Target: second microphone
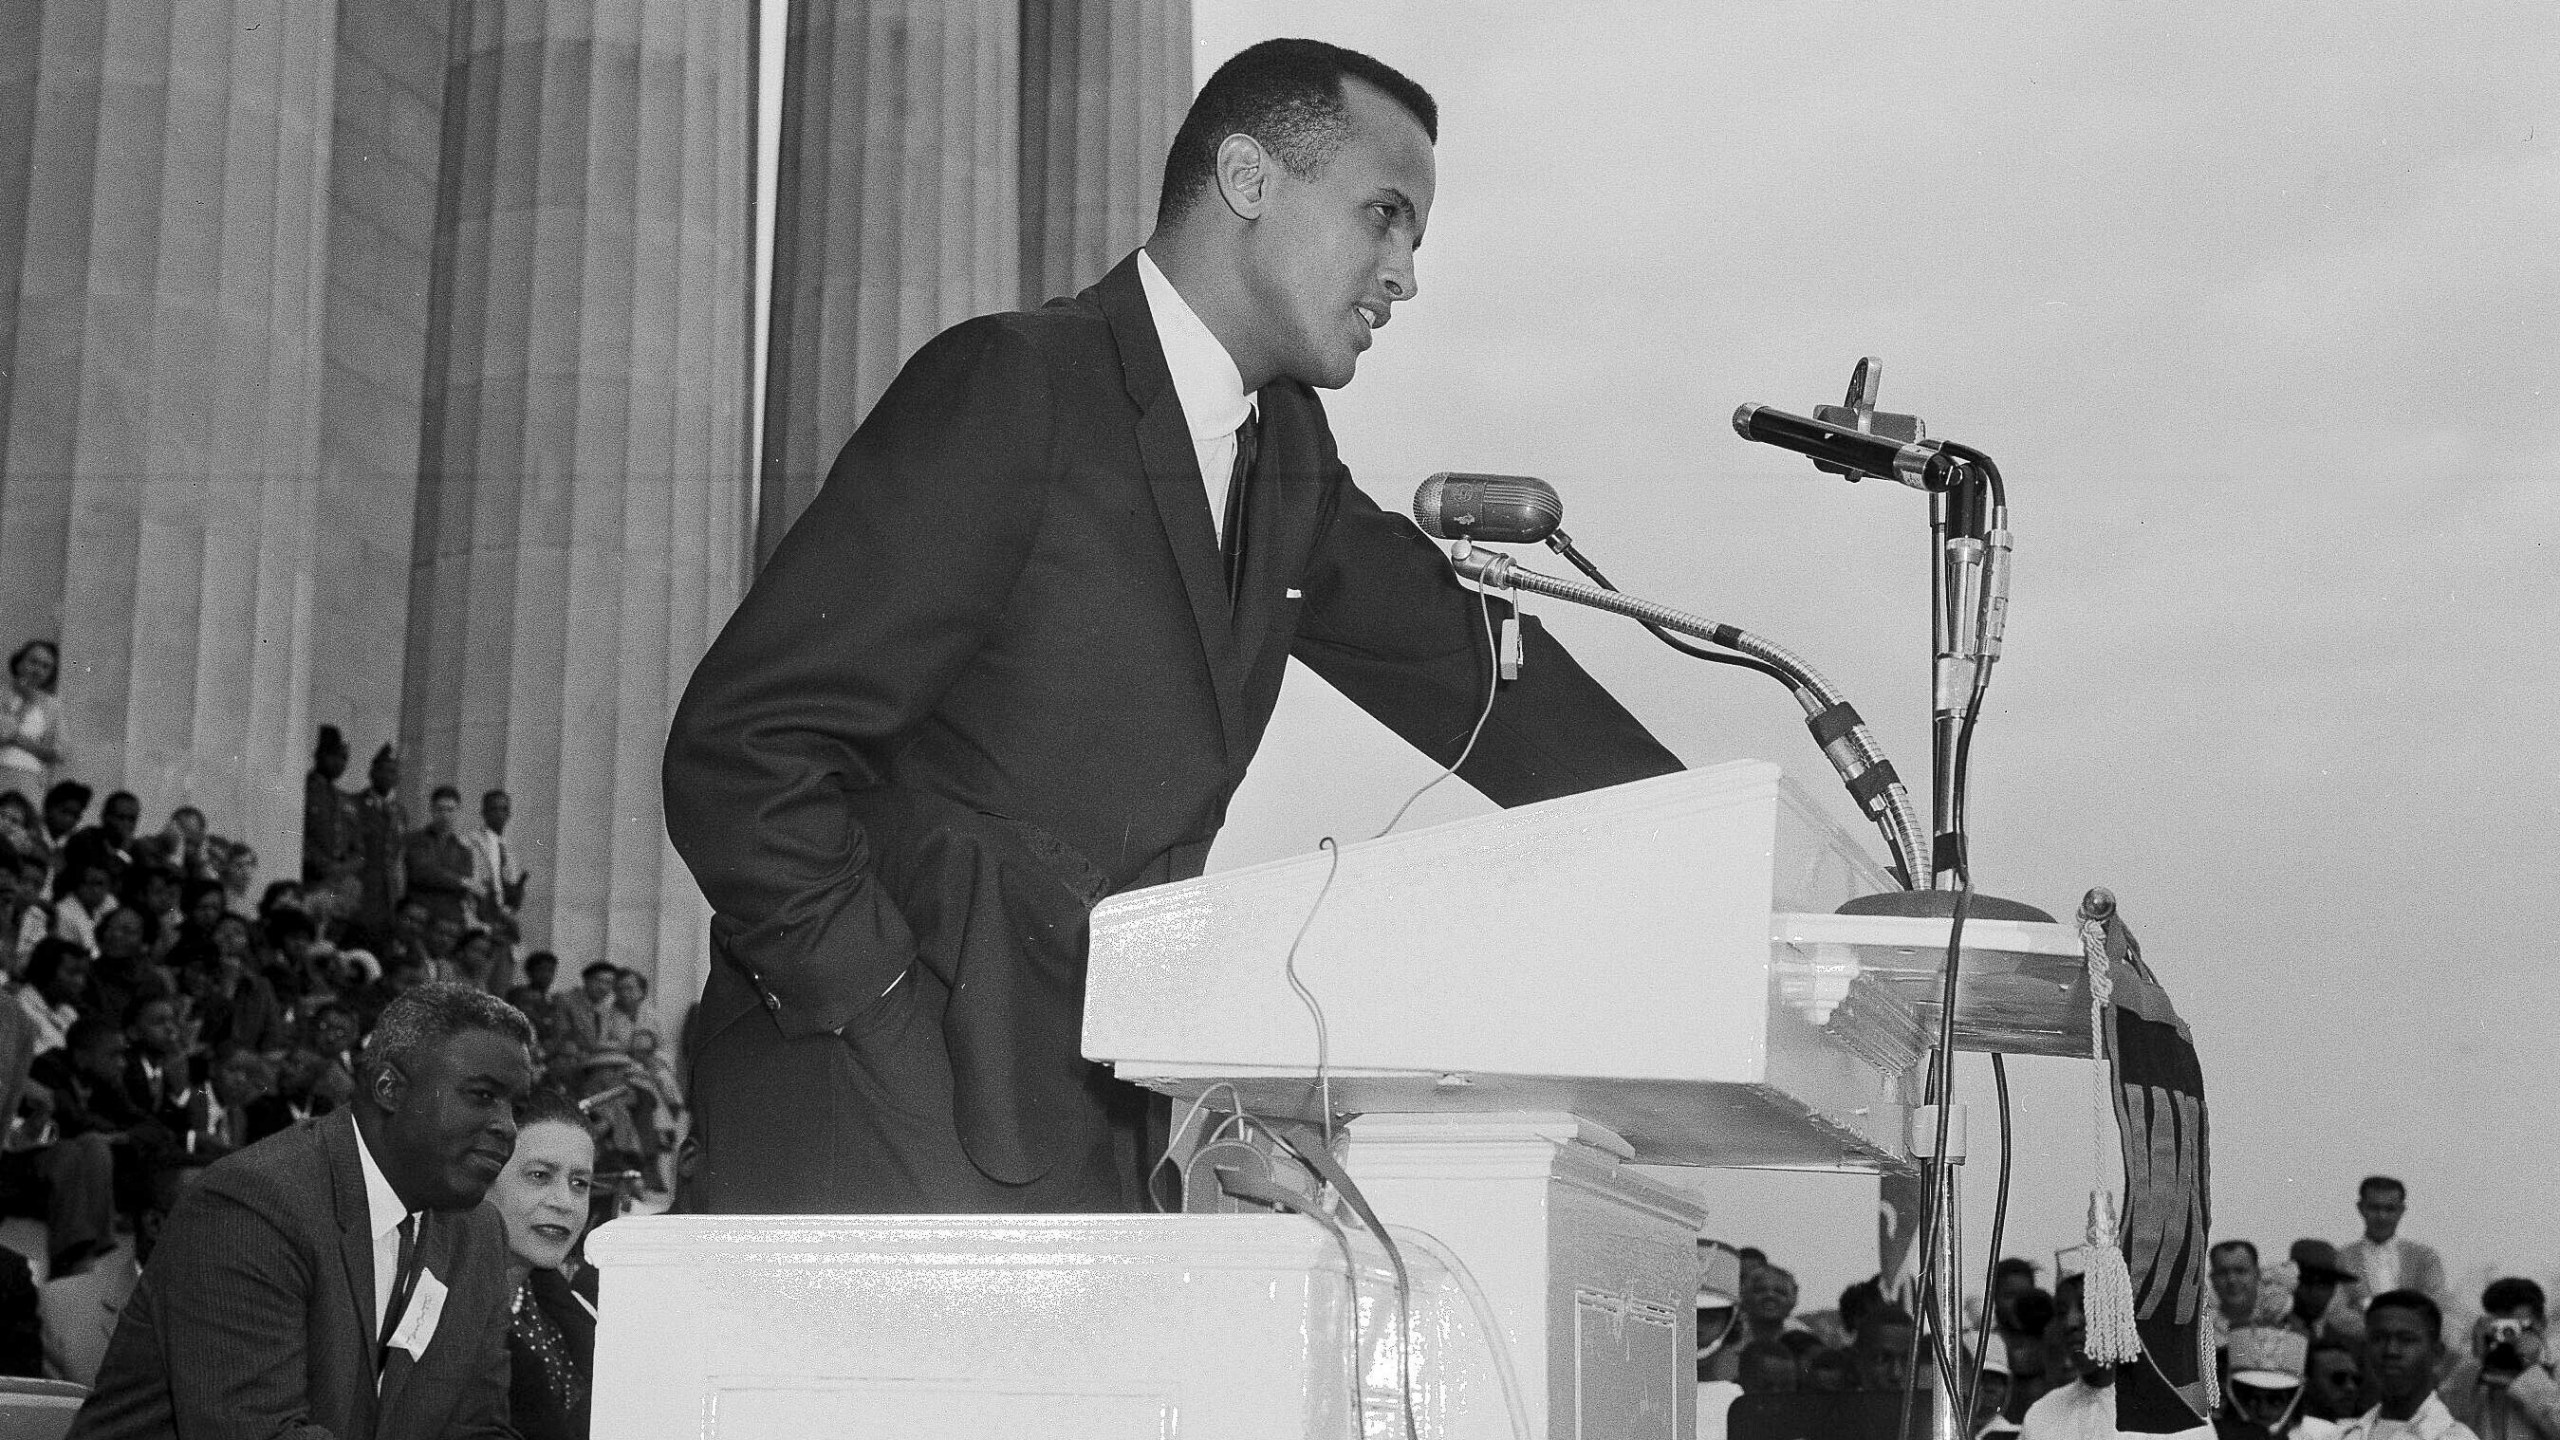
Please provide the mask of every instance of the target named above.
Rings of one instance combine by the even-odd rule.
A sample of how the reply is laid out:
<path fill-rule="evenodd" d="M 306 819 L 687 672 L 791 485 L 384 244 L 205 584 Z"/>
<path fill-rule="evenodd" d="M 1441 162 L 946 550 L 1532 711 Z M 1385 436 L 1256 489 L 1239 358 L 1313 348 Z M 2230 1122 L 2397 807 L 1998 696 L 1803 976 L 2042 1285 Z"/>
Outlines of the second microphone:
<path fill-rule="evenodd" d="M 1542 542 L 1560 527 L 1563 512 L 1560 496 L 1549 483 L 1533 477 L 1453 472 L 1431 474 L 1418 488 L 1413 499 L 1413 518 L 1426 534 L 1442 540 L 1464 539 L 1486 543 L 1519 544 Z"/>

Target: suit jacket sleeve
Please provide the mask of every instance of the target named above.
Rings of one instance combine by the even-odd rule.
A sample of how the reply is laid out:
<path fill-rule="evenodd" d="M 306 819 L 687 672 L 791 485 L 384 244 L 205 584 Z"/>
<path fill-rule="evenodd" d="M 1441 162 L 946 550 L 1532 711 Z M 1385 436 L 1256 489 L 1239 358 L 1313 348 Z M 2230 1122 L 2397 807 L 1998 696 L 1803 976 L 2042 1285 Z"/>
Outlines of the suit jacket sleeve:
<path fill-rule="evenodd" d="M 1032 549 L 1053 457 L 1048 378 L 1028 339 L 999 316 L 955 327 L 918 351 L 838 459 L 827 481 L 701 662 L 673 718 L 664 772 L 668 832 L 715 909 L 713 950 L 755 980 L 789 1037 L 838 1028 L 866 1008 L 914 959 L 914 938 L 879 884 L 870 840 L 848 809 L 848 795 L 880 785 L 894 742 L 927 716 L 1000 617 Z"/>
<path fill-rule="evenodd" d="M 1342 476 L 1339 508 L 1317 551 L 1308 579 L 1295 655 L 1409 743 L 1443 765 L 1458 758 L 1483 711 L 1495 664 L 1487 630 L 1513 613 L 1508 603 L 1480 597 L 1457 581 L 1436 545 L 1405 517 L 1388 513 Z M 1517 805 L 1678 771 L 1682 764 L 1531 618 L 1521 622 L 1526 659 L 1518 679 L 1505 683 L 1459 775 L 1500 805 Z"/>
<path fill-rule="evenodd" d="M 177 1432 L 196 1440 L 265 1440 L 282 1432 L 321 1437 L 331 1433 L 310 1422 L 307 1305 L 315 1286 L 325 1283 L 311 1252 L 295 1243 L 273 1217 L 289 1212 L 293 1201 L 281 1194 L 255 1195 L 241 1189 L 234 1175 L 208 1175 L 189 1202 L 176 1211 L 142 1283 L 156 1292 L 154 1343 L 161 1353 Z"/>

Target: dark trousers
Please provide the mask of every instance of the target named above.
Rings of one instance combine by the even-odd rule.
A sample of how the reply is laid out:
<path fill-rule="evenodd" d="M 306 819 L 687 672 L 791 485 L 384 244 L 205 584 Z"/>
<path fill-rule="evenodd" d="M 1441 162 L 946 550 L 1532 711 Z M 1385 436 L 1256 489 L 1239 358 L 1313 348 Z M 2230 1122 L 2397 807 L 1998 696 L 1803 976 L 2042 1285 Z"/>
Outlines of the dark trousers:
<path fill-rule="evenodd" d="M 952 1067 L 942 1037 L 949 991 L 928 965 L 917 965 L 902 984 L 915 994 L 851 1039 L 824 1034 L 788 1041 L 762 1012 L 747 1014 L 703 1042 L 690 1084 L 701 1156 L 682 1208 L 705 1212 L 846 1214 L 1126 1212 L 1140 1208 L 1139 1165 L 1150 1106 L 1147 1094 L 1111 1079 L 1103 1066 L 1084 1064 L 1076 1090 L 1043 1107 L 1053 1165 L 1037 1178 L 1017 1185 L 989 1178 L 966 1156 L 956 1128 Z"/>

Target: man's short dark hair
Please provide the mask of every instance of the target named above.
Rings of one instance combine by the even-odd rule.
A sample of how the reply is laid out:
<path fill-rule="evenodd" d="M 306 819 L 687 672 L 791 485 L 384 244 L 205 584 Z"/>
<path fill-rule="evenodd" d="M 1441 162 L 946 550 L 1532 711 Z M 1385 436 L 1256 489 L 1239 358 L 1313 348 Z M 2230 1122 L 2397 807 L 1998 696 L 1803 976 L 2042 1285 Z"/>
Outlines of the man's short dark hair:
<path fill-rule="evenodd" d="M 424 983 L 402 993 L 385 1007 L 363 1047 L 359 1064 L 360 1087 L 384 1066 L 400 1062 L 417 1051 L 435 1046 L 466 1030 L 484 1030 L 518 1042 L 530 1053 L 537 1042 L 531 1023 L 521 1012 L 476 987 L 450 982 Z"/>
<path fill-rule="evenodd" d="M 1865 1349 L 1890 1326 L 1912 1327 L 1916 1324 L 1910 1313 L 1897 1304 L 1882 1303 L 1865 1312 L 1855 1328 L 1853 1343 Z"/>
<path fill-rule="evenodd" d="M 2441 1337 L 2442 1311 L 2437 1302 L 2423 1291 L 2405 1288 L 2386 1292 L 2376 1297 L 2367 1305 L 2365 1314 L 2369 1325 L 2373 1318 L 2386 1309 L 2400 1309 L 2416 1313 L 2423 1318 L 2426 1333 L 2431 1337 Z"/>
<path fill-rule="evenodd" d="M 145 993 L 135 995 L 125 1004 L 121 1018 L 124 1027 L 128 1032 L 137 1024 L 144 1013 L 154 1004 L 169 1006 L 174 1018 L 175 1012 L 175 1003 L 169 996 Z"/>
<path fill-rule="evenodd" d="M 1845 1326 L 1854 1333 L 1866 1314 L 1884 1302 L 1881 1287 L 1875 1278 L 1856 1282 L 1844 1288 L 1837 1300 L 1837 1310 Z"/>
<path fill-rule="evenodd" d="M 2037 1273 L 2035 1262 L 2023 1257 L 2011 1256 L 1999 1260 L 1994 1268 L 1994 1284 L 2011 1275 L 2022 1275 L 2033 1281 Z"/>
<path fill-rule="evenodd" d="M 1393 68 L 1360 52 L 1309 39 L 1273 39 L 1246 48 L 1220 66 L 1195 98 L 1167 153 L 1157 223 L 1178 220 L 1215 182 L 1216 151 L 1227 136 L 1241 133 L 1254 137 L 1294 178 L 1309 179 L 1339 149 L 1352 131 L 1342 82 L 1353 77 L 1375 86 L 1412 116 L 1436 143 L 1438 106 L 1426 90 Z"/>
<path fill-rule="evenodd" d="M 116 807 L 120 804 L 131 807 L 139 815 L 140 805 L 138 797 L 130 791 L 118 790 L 109 794 L 101 807 L 102 811 Z"/>
<path fill-rule="evenodd" d="M 2545 1320 L 2545 1293 L 2536 1281 L 2522 1277 L 2503 1277 L 2491 1282 L 2482 1292 L 2481 1307 L 2483 1313 L 2494 1316 L 2519 1307 L 2529 1307 L 2537 1324 Z"/>
<path fill-rule="evenodd" d="M 431 803 L 449 798 L 459 805 L 462 797 L 457 787 L 450 784 L 444 784 L 434 787 L 430 794 Z"/>
<path fill-rule="evenodd" d="M 2397 1178 L 2384 1175 L 2371 1175 L 2360 1181 L 2357 1192 L 2360 1201 L 2379 1189 L 2398 1193 L 2405 1203 L 2407 1191 L 2405 1184 Z"/>
<path fill-rule="evenodd" d="M 287 942 L 295 939 L 316 940 L 318 935 L 316 924 L 304 912 L 289 908 L 279 908 L 269 912 L 263 923 L 266 941 L 271 947 L 282 948 Z"/>
<path fill-rule="evenodd" d="M 481 802 L 484 806 L 491 800 L 501 798 L 511 798 L 508 791 L 502 787 L 485 790 L 481 798 Z"/>
<path fill-rule="evenodd" d="M 53 785 L 45 794 L 44 808 L 49 810 L 58 806 L 76 803 L 84 813 L 94 794 L 92 788 L 76 780 L 64 780 Z"/>
<path fill-rule="evenodd" d="M 613 962 L 606 960 L 596 960 L 583 967 L 580 974 L 582 980 L 591 977 L 600 971 L 618 976 L 621 968 Z"/>
<path fill-rule="evenodd" d="M 2210 1258 L 2227 1250 L 2240 1250 L 2246 1252 L 2253 1267 L 2260 1265 L 2259 1252 L 2253 1242 L 2243 1239 L 2233 1239 L 2219 1242 L 2211 1246 L 2208 1253 Z"/>
<path fill-rule="evenodd" d="M 1750 1374 L 1755 1366 L 1783 1364 L 1791 1374 L 1799 1368 L 1800 1362 L 1797 1353 L 1782 1341 L 1774 1339 L 1758 1339 L 1745 1344 L 1737 1355 L 1737 1369 L 1744 1374 Z"/>

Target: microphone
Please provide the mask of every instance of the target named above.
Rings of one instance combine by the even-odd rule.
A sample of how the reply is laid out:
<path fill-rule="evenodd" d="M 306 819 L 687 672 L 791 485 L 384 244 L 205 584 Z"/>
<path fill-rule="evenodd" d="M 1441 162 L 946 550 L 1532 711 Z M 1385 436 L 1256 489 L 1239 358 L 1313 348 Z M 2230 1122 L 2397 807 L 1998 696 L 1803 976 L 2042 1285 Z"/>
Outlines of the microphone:
<path fill-rule="evenodd" d="M 1416 491 L 1412 509 L 1413 517 L 1424 533 L 1441 540 L 1463 539 L 1491 543 L 1522 544 L 1543 541 L 1560 527 L 1563 505 L 1553 486 L 1535 477 L 1449 472 L 1432 474 Z"/>
<path fill-rule="evenodd" d="M 1905 441 L 1858 430 L 1851 426 L 1796 415 L 1748 402 L 1734 412 L 1733 427 L 1746 440 L 1769 444 L 1808 456 L 1818 463 L 1843 468 L 1853 480 L 1864 474 L 1888 478 L 1924 491 L 1936 492 L 1950 489 L 1963 462 L 1943 452 L 1941 440 Z"/>

